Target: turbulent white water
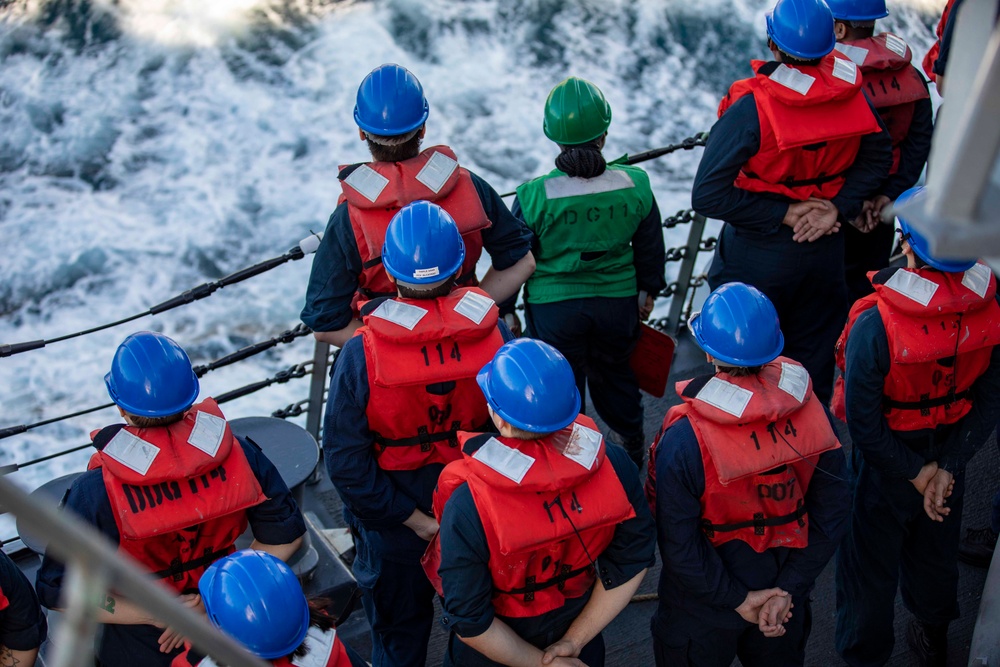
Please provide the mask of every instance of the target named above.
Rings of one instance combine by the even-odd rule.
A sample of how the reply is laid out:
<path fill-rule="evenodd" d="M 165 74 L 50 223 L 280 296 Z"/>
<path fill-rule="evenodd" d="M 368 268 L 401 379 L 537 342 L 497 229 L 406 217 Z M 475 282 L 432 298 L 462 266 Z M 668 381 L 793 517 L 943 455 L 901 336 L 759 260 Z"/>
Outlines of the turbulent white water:
<path fill-rule="evenodd" d="M 284 252 L 312 230 L 321 231 L 337 199 L 337 165 L 367 159 L 351 117 L 357 85 L 380 62 L 400 62 L 419 76 L 431 105 L 427 144 L 449 143 L 466 164 L 503 192 L 550 167 L 556 150 L 541 134 L 541 107 L 552 85 L 572 74 L 600 85 L 614 108 L 608 155 L 663 146 L 710 127 L 718 100 L 733 79 L 748 75 L 747 58 L 764 56 L 763 0 L 465 0 L 389 0 L 381 2 L 214 0 L 10 0 L 0 3 L 0 221 L 5 251 L 0 267 L 0 343 L 52 338 L 139 312 L 191 287 Z M 160 329 L 187 346 L 195 363 L 203 363 L 297 325 L 311 259 L 307 258 L 219 292 L 210 299 L 158 316 L 0 361 L 0 427 L 34 422 L 107 402 L 103 379 L 117 342 L 135 329 Z M 0 463 L 21 462 L 85 442 L 88 431 L 115 420 L 110 410 L 44 427 L 0 442 Z M 204 396 L 262 379 L 312 356 L 311 342 L 303 340 L 203 378 Z M 646 163 L 664 213 L 687 207 L 698 151 Z M 932 7 L 923 2 L 891 5 L 894 14 L 882 26 L 906 36 L 919 58 L 931 43 Z M 266 414 L 306 396 L 306 380 L 265 390 L 225 406 L 229 416 Z M 86 463 L 83 452 L 17 472 L 16 478 L 29 488 Z M 668 233 L 668 245 L 679 245 L 687 232 L 682 228 Z"/>

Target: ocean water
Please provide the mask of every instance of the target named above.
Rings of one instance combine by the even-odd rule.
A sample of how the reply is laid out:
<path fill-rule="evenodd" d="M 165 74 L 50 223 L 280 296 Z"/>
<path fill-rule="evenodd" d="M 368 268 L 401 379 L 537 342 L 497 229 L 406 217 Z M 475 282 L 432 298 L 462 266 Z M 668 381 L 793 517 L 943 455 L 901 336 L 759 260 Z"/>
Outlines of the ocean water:
<path fill-rule="evenodd" d="M 0 0 L 0 224 L 5 252 L 0 264 L 0 344 L 49 339 L 146 310 L 180 292 L 286 251 L 311 232 L 323 230 L 339 193 L 337 166 L 368 159 L 351 117 L 357 85 L 369 70 L 386 61 L 409 67 L 423 83 L 431 107 L 426 144 L 448 143 L 464 163 L 503 192 L 551 168 L 556 149 L 541 133 L 543 101 L 551 87 L 570 74 L 598 83 L 614 108 L 606 154 L 613 157 L 673 143 L 712 125 L 718 100 L 733 80 L 749 75 L 748 58 L 765 56 L 764 15 L 771 3 L 760 0 L 387 0 L 374 2 L 323 0 Z M 198 365 L 297 325 L 311 257 L 217 292 L 212 298 L 160 315 L 0 360 L 0 427 L 36 422 L 107 402 L 103 380 L 116 346 L 127 334 L 140 329 L 161 330 L 181 342 Z M 87 442 L 87 432 L 117 419 L 107 410 L 0 440 L 0 465 L 28 460 Z M 310 337 L 202 378 L 203 395 L 212 395 L 268 377 L 313 355 Z M 663 214 L 686 208 L 700 149 L 646 163 Z M 919 59 L 927 49 L 943 0 L 895 2 L 883 27 L 905 36 Z M 276 386 L 224 406 L 229 417 L 267 414 L 307 396 L 308 381 Z M 12 477 L 28 488 L 85 465 L 88 453 L 82 452 L 21 470 Z M 687 231 L 667 230 L 667 246 L 683 244 Z"/>

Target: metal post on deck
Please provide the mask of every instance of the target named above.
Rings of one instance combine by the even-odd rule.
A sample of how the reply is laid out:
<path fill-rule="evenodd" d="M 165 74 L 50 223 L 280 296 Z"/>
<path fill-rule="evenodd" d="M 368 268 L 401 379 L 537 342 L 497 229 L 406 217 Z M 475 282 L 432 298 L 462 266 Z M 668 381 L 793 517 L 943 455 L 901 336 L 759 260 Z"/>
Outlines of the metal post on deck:
<path fill-rule="evenodd" d="M 706 217 L 696 213 L 691 219 L 685 254 L 680 266 L 678 277 L 676 282 L 677 288 L 671 300 L 667 321 L 667 331 L 675 336 L 678 332 L 681 324 L 681 317 L 684 309 L 698 257 L 699 249 L 706 224 Z"/>
<path fill-rule="evenodd" d="M 314 350 L 313 364 L 310 382 L 309 407 L 307 412 L 306 429 L 318 442 L 322 442 L 320 438 L 323 412 L 325 406 L 324 395 L 328 382 L 328 360 L 330 347 L 328 343 L 317 341 Z"/>
<path fill-rule="evenodd" d="M 202 652 L 231 667 L 268 667 L 268 663 L 254 656 L 234 640 L 217 630 L 202 617 L 183 607 L 167 589 L 150 579 L 150 575 L 129 559 L 118 554 L 114 546 L 93 527 L 77 520 L 71 520 L 57 509 L 38 502 L 6 478 L 0 476 L 0 508 L 28 521 L 40 535 L 48 539 L 48 553 L 68 565 L 66 599 L 67 631 L 76 635 L 67 648 L 57 649 L 56 667 L 76 667 L 93 663 L 93 650 L 78 650 L 88 639 L 79 635 L 88 633 L 98 609 L 97 601 L 91 596 L 99 589 L 99 594 L 114 591 L 136 604 L 168 626 L 174 628 Z"/>

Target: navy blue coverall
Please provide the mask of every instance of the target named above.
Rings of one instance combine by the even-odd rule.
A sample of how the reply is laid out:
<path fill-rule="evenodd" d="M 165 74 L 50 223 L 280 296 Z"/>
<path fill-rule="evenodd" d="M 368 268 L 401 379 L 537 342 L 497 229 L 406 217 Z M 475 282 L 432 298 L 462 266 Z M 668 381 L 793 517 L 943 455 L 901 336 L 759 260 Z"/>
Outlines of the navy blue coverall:
<path fill-rule="evenodd" d="M 832 396 L 834 372 L 834 346 L 847 317 L 848 307 L 844 275 L 844 234 L 830 234 L 810 243 L 793 242 L 793 229 L 781 223 L 792 200 L 779 195 L 749 192 L 735 187 L 734 182 L 742 167 L 760 149 L 760 125 L 754 96 L 749 93 L 735 102 L 713 126 L 693 184 L 692 206 L 700 214 L 725 222 L 708 277 L 712 289 L 731 281 L 745 282 L 761 290 L 775 305 L 785 339 L 783 354 L 801 363 L 809 371 L 817 397 L 826 405 Z M 882 124 L 883 132 L 863 135 L 857 157 L 845 176 L 845 181 L 838 195 L 831 200 L 838 210 L 843 225 L 859 216 L 864 199 L 869 198 L 884 180 L 891 166 L 891 139 Z M 767 75 L 770 62 L 759 71 Z"/>
<path fill-rule="evenodd" d="M 451 631 L 447 653 L 444 660 L 445 667 L 500 667 L 496 663 L 466 645 L 458 636 L 474 637 L 486 632 L 496 617 L 501 619 L 522 639 L 543 650 L 561 638 L 589 601 L 591 593 L 567 601 L 563 607 L 539 616 L 521 618 L 497 617 L 492 603 L 493 586 L 489 568 L 489 550 L 482 522 L 467 484 L 462 484 L 451 495 L 443 512 L 440 531 L 441 563 L 439 568 L 444 594 L 441 623 Z M 636 468 L 623 450 L 616 445 L 607 444 L 606 453 L 637 515 L 617 525 L 612 542 L 596 559 L 598 574 L 607 590 L 627 582 L 654 563 L 653 521 L 643 495 Z M 602 635 L 598 634 L 581 652 L 580 660 L 590 667 L 603 667 L 605 663 L 605 648 Z M 465 452 L 472 455 L 486 438 L 475 438 L 467 442 Z"/>
<path fill-rule="evenodd" d="M 714 547 L 701 529 L 701 499 L 705 490 L 705 474 L 699 444 L 687 416 L 671 426 L 663 435 L 656 449 L 656 518 L 658 541 L 663 566 L 658 588 L 660 603 L 651 622 L 657 667 L 669 667 L 687 665 L 728 667 L 737 654 L 743 667 L 773 667 L 777 665 L 802 665 L 811 624 L 809 595 L 815 580 L 833 556 L 846 530 L 850 508 L 845 456 L 841 448 L 821 454 L 805 498 L 809 520 L 808 545 L 804 548 L 775 547 L 758 554 L 746 542 L 736 539 Z M 756 625 L 747 622 L 734 610 L 743 603 L 749 591 L 766 589 L 777 586 L 791 594 L 794 608 L 783 637 L 766 638 Z"/>
<path fill-rule="evenodd" d="M 245 511 L 255 538 L 266 544 L 288 544 L 306 532 L 304 520 L 296 502 L 276 468 L 256 446 L 237 438 L 267 500 Z M 173 658 L 182 652 L 180 648 L 171 653 L 160 653 L 158 640 L 164 629 L 148 625 L 105 624 L 97 655 L 101 667 L 170 667 Z M 121 540 L 100 468 L 86 472 L 75 480 L 65 499 L 65 509 L 77 514 L 116 544 Z M 36 576 L 36 588 L 41 603 L 47 608 L 60 608 L 61 590 L 65 569 L 63 564 L 46 556 Z M 100 435 L 110 440 L 109 429 L 104 429 Z"/>
<path fill-rule="evenodd" d="M 5 553 L 0 552 L 0 591 L 8 601 L 7 606 L 0 611 L 0 646 L 15 651 L 30 651 L 41 646 L 47 636 L 47 621 L 43 614 L 34 590 L 24 574 Z"/>
<path fill-rule="evenodd" d="M 836 648 L 845 661 L 852 666 L 882 665 L 890 658 L 894 644 L 893 621 L 897 584 L 901 584 L 904 605 L 926 625 L 943 625 L 958 617 L 957 585 L 958 581 L 957 553 L 960 537 L 966 464 L 994 430 L 1000 411 L 1000 346 L 994 348 L 988 369 L 971 387 L 972 410 L 958 423 L 917 431 L 892 431 L 882 413 L 884 382 L 892 361 L 885 326 L 876 307 L 858 317 L 847 342 L 845 382 L 847 419 L 854 450 L 853 460 L 858 466 L 851 526 L 838 555 Z M 909 481 L 917 476 L 923 464 L 933 461 L 954 475 L 955 487 L 946 505 L 952 509 L 942 522 L 932 521 L 923 510 L 923 497 Z"/>
<path fill-rule="evenodd" d="M 300 316 L 302 321 L 314 331 L 337 331 L 347 326 L 354 317 L 351 304 L 358 287 L 358 277 L 362 271 L 362 262 L 349 217 L 347 203 L 341 203 L 331 215 L 325 233 L 313 261 L 304 307 Z M 492 225 L 481 232 L 485 251 L 490 255 L 493 268 L 505 271 L 529 253 L 532 235 L 523 222 L 512 215 L 496 191 L 479 176 L 470 173 L 471 179 L 478 193 L 485 212 Z M 501 316 L 514 312 L 515 297 L 499 304 Z"/>
<path fill-rule="evenodd" d="M 378 466 L 374 453 L 374 438 L 366 414 L 370 394 L 363 340 L 357 335 L 345 344 L 334 367 L 324 424 L 324 456 L 329 476 L 344 503 L 344 518 L 353 533 L 356 553 L 352 571 L 363 594 L 362 602 L 372 630 L 372 667 L 424 666 L 434 613 L 433 604 L 434 591 L 419 561 L 429 544 L 403 523 L 416 508 L 431 515 L 433 492 L 443 465 L 434 463 L 415 470 L 384 470 Z M 501 320 L 498 326 L 505 342 L 514 338 L 509 329 Z M 363 310 L 372 310 L 385 299 L 369 301 Z"/>

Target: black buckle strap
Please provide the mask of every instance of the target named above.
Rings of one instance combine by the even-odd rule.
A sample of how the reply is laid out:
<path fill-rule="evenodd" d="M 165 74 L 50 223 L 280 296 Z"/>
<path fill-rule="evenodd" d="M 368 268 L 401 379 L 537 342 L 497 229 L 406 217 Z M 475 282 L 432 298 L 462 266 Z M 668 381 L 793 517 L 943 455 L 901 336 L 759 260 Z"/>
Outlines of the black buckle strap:
<path fill-rule="evenodd" d="M 419 426 L 417 435 L 403 438 L 387 438 L 378 433 L 374 433 L 374 442 L 383 449 L 390 447 L 403 447 L 420 446 L 422 452 L 430 451 L 433 444 L 447 440 L 450 448 L 458 447 L 457 432 L 463 429 L 460 421 L 453 421 L 448 430 L 430 434 L 427 426 Z"/>
<path fill-rule="evenodd" d="M 808 179 L 795 179 L 789 178 L 776 182 L 776 184 L 791 188 L 812 185 L 821 185 L 836 180 L 845 176 L 848 170 L 845 170 L 831 175 L 824 175 Z M 771 182 L 755 173 L 744 169 L 743 174 L 750 178 L 767 182 Z"/>
<path fill-rule="evenodd" d="M 914 401 L 898 401 L 883 395 L 883 406 L 887 409 L 912 410 L 927 410 L 933 408 L 946 406 L 971 397 L 971 388 L 958 392 L 952 388 L 947 394 L 933 398 L 925 398 Z"/>
<path fill-rule="evenodd" d="M 209 566 L 217 560 L 229 554 L 228 548 L 220 551 L 212 551 L 198 558 L 187 561 L 175 561 L 169 568 L 153 573 L 154 578 L 174 578 L 185 572 L 200 568 Z"/>
<path fill-rule="evenodd" d="M 589 563 L 578 569 L 572 569 L 567 565 L 562 565 L 560 573 L 550 579 L 538 583 L 533 575 L 526 578 L 524 586 L 508 590 L 496 588 L 498 592 L 505 594 L 523 596 L 524 602 L 529 602 L 533 601 L 535 592 L 549 588 L 553 586 L 558 586 L 561 590 L 564 586 L 565 582 L 594 569 L 593 565 Z"/>
<path fill-rule="evenodd" d="M 795 511 L 785 515 L 765 518 L 762 512 L 754 513 L 753 520 L 729 524 L 713 524 L 709 519 L 702 519 L 701 526 L 707 537 L 712 538 L 719 532 L 729 532 L 753 527 L 755 535 L 764 535 L 766 527 L 785 525 L 794 521 L 798 523 L 800 527 L 805 525 L 804 517 L 807 513 L 803 500 L 800 498 Z"/>

